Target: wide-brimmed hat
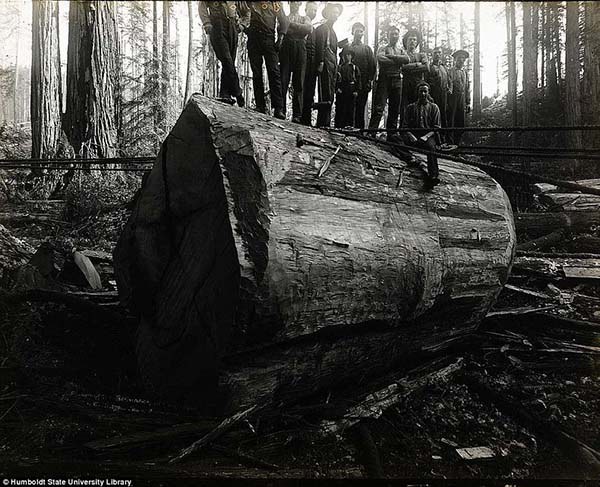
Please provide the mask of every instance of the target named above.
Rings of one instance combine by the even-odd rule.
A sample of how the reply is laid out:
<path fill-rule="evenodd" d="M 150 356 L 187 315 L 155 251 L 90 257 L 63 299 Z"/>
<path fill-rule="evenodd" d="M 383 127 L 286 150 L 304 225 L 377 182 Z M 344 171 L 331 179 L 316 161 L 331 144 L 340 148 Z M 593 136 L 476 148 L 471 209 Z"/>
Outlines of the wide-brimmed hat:
<path fill-rule="evenodd" d="M 343 11 L 343 5 L 339 3 L 334 3 L 328 2 L 323 9 L 321 14 L 323 18 L 328 18 L 332 9 L 337 7 L 340 11 L 340 15 Z"/>
<path fill-rule="evenodd" d="M 415 29 L 409 29 L 404 35 L 402 40 L 404 48 L 408 47 L 407 46 L 407 41 L 408 37 L 413 36 L 417 37 L 417 46 L 421 44 L 422 38 L 421 32 Z"/>
<path fill-rule="evenodd" d="M 469 58 L 469 54 L 467 51 L 460 49 L 456 51 L 452 54 L 452 56 L 455 60 L 456 58 L 459 54 L 462 54 L 466 57 L 464 58 Z"/>

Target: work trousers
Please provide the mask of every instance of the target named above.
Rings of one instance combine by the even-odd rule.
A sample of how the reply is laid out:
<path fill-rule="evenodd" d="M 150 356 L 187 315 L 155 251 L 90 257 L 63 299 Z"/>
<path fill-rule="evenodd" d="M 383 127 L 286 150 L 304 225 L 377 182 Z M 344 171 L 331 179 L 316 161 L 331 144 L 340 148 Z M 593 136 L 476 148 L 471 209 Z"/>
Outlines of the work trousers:
<path fill-rule="evenodd" d="M 320 79 L 317 83 L 320 83 L 319 92 L 319 105 L 317 119 L 317 127 L 330 127 L 332 106 L 334 100 L 337 71 L 337 64 L 335 54 L 327 52 L 324 59 L 324 65 L 322 73 L 319 75 Z"/>
<path fill-rule="evenodd" d="M 408 143 L 409 145 L 430 151 L 437 151 L 438 149 L 435 135 L 434 137 L 430 137 L 425 143 L 420 137 L 417 141 Z M 434 178 L 439 178 L 439 173 L 437 156 L 432 154 L 427 154 L 427 160 L 428 176 L 433 179 Z"/>
<path fill-rule="evenodd" d="M 355 111 L 355 103 L 356 97 L 354 97 L 352 92 L 343 92 L 336 95 L 336 127 L 340 128 L 349 127 L 354 127 L 355 119 L 354 121 Z"/>
<path fill-rule="evenodd" d="M 275 42 L 273 34 L 269 34 L 249 29 L 247 46 L 251 69 L 253 76 L 253 87 L 257 111 L 266 112 L 265 95 L 265 89 L 263 79 L 263 57 L 265 62 L 268 77 L 271 105 L 274 110 L 279 110 L 283 111 L 284 107 L 282 95 L 281 79 L 279 65 L 279 57 L 275 47 Z"/>
<path fill-rule="evenodd" d="M 305 74 L 303 89 L 303 99 L 301 119 L 301 123 L 305 125 L 310 126 L 312 122 L 312 108 L 314 101 L 314 97 L 317 81 L 316 67 L 314 64 L 314 58 L 307 55 Z"/>
<path fill-rule="evenodd" d="M 369 90 L 360 90 L 356 98 L 355 105 L 354 126 L 361 129 L 365 127 L 365 111 L 368 98 Z"/>
<path fill-rule="evenodd" d="M 466 111 L 465 95 L 463 91 L 458 93 L 454 93 L 449 96 L 447 111 L 447 122 L 449 127 L 465 127 L 465 109 Z M 463 132 L 461 131 L 448 132 L 448 141 L 459 146 Z"/>
<path fill-rule="evenodd" d="M 386 127 L 389 131 L 397 128 L 402 92 L 402 78 L 395 77 L 393 78 L 383 75 L 377 80 L 373 97 L 373 108 L 369 124 L 370 129 L 378 128 L 387 102 L 388 105 L 388 113 Z"/>
<path fill-rule="evenodd" d="M 285 37 L 282 43 L 280 55 L 281 76 L 282 84 L 282 95 L 284 103 L 284 110 L 287 105 L 287 93 L 289 88 L 290 78 L 292 82 L 292 114 L 293 118 L 301 118 L 303 109 L 303 89 L 306 66 L 306 43 L 304 39 L 297 39 Z"/>
<path fill-rule="evenodd" d="M 222 68 L 220 83 L 219 96 L 223 98 L 228 98 L 237 96 L 241 94 L 238 75 L 235 65 L 235 61 L 238 42 L 238 32 L 234 21 L 223 18 L 211 18 L 213 28 L 210 37 L 211 44 L 217 58 L 221 62 Z"/>

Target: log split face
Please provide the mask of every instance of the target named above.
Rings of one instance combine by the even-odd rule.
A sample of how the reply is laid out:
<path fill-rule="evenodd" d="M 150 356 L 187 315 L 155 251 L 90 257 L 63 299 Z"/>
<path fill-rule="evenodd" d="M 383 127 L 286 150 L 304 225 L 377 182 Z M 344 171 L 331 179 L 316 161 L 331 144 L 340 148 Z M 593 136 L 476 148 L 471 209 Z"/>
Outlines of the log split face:
<path fill-rule="evenodd" d="M 440 161 L 441 185 L 430 191 L 424 187 L 424 171 L 408 167 L 386 150 L 370 142 L 275 120 L 262 114 L 236 109 L 195 94 L 165 142 L 115 252 L 115 264 L 121 298 L 142 316 L 138 339 L 138 356 L 143 377 L 161 395 L 204 401 L 215 398 L 220 387 L 230 408 L 276 397 L 296 397 L 349 378 L 380 372 L 410 351 L 424 350 L 475 328 L 491 306 L 508 277 L 516 242 L 511 207 L 500 186 L 483 172 L 454 162 Z M 298 148 L 295 137 L 299 133 L 307 143 Z"/>

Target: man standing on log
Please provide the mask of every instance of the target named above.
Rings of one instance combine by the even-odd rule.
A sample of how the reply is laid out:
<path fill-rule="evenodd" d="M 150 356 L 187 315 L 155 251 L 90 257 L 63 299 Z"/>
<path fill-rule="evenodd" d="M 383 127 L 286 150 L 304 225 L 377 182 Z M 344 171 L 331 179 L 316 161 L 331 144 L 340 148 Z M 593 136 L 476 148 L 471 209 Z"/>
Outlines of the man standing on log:
<path fill-rule="evenodd" d="M 406 128 L 415 128 L 415 130 L 403 133 L 403 139 L 407 144 L 422 148 L 431 151 L 436 151 L 440 142 L 438 131 L 431 130 L 441 128 L 441 116 L 439 107 L 434 103 L 430 101 L 430 85 L 423 80 L 417 86 L 417 101 L 407 106 L 402 126 Z M 433 154 L 427 154 L 428 178 L 429 184 L 432 186 L 439 184 L 439 176 L 437 156 Z"/>
<path fill-rule="evenodd" d="M 443 62 L 442 55 L 442 47 L 434 47 L 432 54 L 432 60 L 429 72 L 426 77 L 431 89 L 431 96 L 440 109 L 442 127 L 447 127 L 447 121 L 446 117 L 448 96 L 452 93 L 452 84 L 449 75 L 448 70 Z"/>
<path fill-rule="evenodd" d="M 353 127 L 355 123 L 355 108 L 356 100 L 361 89 L 361 71 L 353 61 L 354 55 L 354 51 L 349 45 L 342 50 L 342 63 L 339 68 L 338 76 L 336 85 L 337 89 L 336 106 L 336 121 L 339 116 L 339 127 L 343 128 L 348 127 Z"/>
<path fill-rule="evenodd" d="M 406 107 L 417 100 L 417 85 L 424 80 L 425 73 L 429 73 L 429 65 L 427 57 L 425 53 L 416 52 L 417 47 L 420 45 L 422 37 L 420 32 L 415 29 L 409 29 L 403 37 L 403 45 L 409 58 L 409 63 L 402 65 L 403 83 L 403 88 L 400 117 L 403 118 Z"/>
<path fill-rule="evenodd" d="M 398 28 L 394 26 L 390 26 L 388 30 L 388 44 L 379 49 L 377 55 L 377 60 L 379 67 L 379 72 L 373 97 L 373 107 L 369 124 L 369 129 L 378 129 L 386 104 L 388 105 L 388 113 L 386 127 L 388 130 L 388 137 L 393 136 L 393 132 L 397 127 L 400 106 L 402 93 L 402 66 L 410 61 L 404 49 L 397 45 L 399 38 L 399 32 Z"/>
<path fill-rule="evenodd" d="M 334 99 L 338 65 L 337 56 L 338 41 L 333 26 L 343 11 L 343 6 L 338 3 L 327 3 L 322 12 L 323 19 L 326 19 L 324 23 L 315 29 L 315 61 L 318 80 L 318 92 L 319 97 L 318 106 L 317 127 L 329 127 L 331 123 L 331 110 Z"/>
<path fill-rule="evenodd" d="M 310 127 L 312 120 L 312 108 L 314 100 L 314 95 L 317 75 L 315 61 L 315 28 L 307 37 L 306 42 L 306 65 L 304 82 L 303 87 L 303 101 L 301 119 L 301 123 Z M 305 15 L 313 22 L 317 14 L 318 2 L 310 1 L 305 4 Z"/>
<path fill-rule="evenodd" d="M 268 76 L 271 103 L 275 117 L 281 119 L 285 118 L 278 53 L 286 33 L 289 23 L 280 2 L 274 1 L 252 1 L 248 2 L 240 2 L 240 8 L 242 15 L 248 15 L 250 19 L 247 31 L 248 39 L 247 47 L 253 78 L 253 86 L 257 112 L 266 113 L 265 95 L 263 79 L 263 57 L 265 62 Z M 275 40 L 276 26 L 278 34 L 277 42 Z"/>
<path fill-rule="evenodd" d="M 353 41 L 351 47 L 354 54 L 353 62 L 358 68 L 361 74 L 361 88 L 356 99 L 354 120 L 356 128 L 364 128 L 365 124 L 365 110 L 369 92 L 371 91 L 374 77 L 375 77 L 376 67 L 374 54 L 370 46 L 363 43 L 362 40 L 364 35 L 365 27 L 362 23 L 358 22 L 352 26 Z"/>
<path fill-rule="evenodd" d="M 221 62 L 222 68 L 219 93 L 219 97 L 228 102 L 234 96 L 240 108 L 246 104 L 240 87 L 238 75 L 235 65 L 235 61 L 238 43 L 238 34 L 244 30 L 244 21 L 239 17 L 236 1 L 199 1 L 198 9 L 201 22 L 206 34 L 209 38 L 217 59 Z"/>
<path fill-rule="evenodd" d="M 280 56 L 282 87 L 282 95 L 285 109 L 287 102 L 287 94 L 291 77 L 293 87 L 292 110 L 293 108 L 292 122 L 300 123 L 302 111 L 303 95 L 303 88 L 306 65 L 306 38 L 313 30 L 311 20 L 306 16 L 300 16 L 299 11 L 301 2 L 291 1 L 290 6 L 289 25 L 287 33 L 282 43 Z"/>
<path fill-rule="evenodd" d="M 465 127 L 466 113 L 470 113 L 470 99 L 471 97 L 469 76 L 464 64 L 469 55 L 465 50 L 458 50 L 453 53 L 454 65 L 449 71 L 452 87 L 448 102 L 448 118 L 447 122 L 450 127 Z M 462 131 L 456 131 L 448 133 L 448 138 L 454 145 L 459 145 L 462 135 Z"/>

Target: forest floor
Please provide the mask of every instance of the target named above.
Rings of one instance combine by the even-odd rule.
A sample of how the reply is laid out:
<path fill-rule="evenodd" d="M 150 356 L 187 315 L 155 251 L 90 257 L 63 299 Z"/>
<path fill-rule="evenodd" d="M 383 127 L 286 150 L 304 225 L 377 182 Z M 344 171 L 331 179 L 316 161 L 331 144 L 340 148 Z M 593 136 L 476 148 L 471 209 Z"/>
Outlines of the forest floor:
<path fill-rule="evenodd" d="M 109 254 L 128 215 L 125 206 L 89 215 L 68 223 L 61 201 L 13 203 L 5 213 L 52 216 L 52 221 L 15 220 L 3 222 L 12 234 L 36 248 L 51 234 L 55 248 L 75 247 L 89 253 L 104 283 L 101 290 L 91 291 L 72 269 L 55 277 L 62 291 L 84 294 L 97 308 L 79 310 L 67 305 L 43 300 L 3 304 L 0 326 L 4 351 L 0 372 L 0 475 L 60 474 L 109 474 L 123 478 L 355 478 L 383 473 L 387 478 L 454 479 L 508 478 L 561 479 L 599 478 L 593 463 L 573 456 L 573 444 L 562 444 L 566 434 L 594 450 L 600 450 L 600 371 L 597 360 L 600 349 L 600 322 L 597 311 L 600 300 L 600 280 L 578 283 L 514 274 L 510 283 L 549 296 L 548 283 L 561 288 L 560 296 L 546 299 L 504 289 L 494 310 L 518 310 L 486 320 L 476 334 L 444 360 L 460 361 L 460 371 L 443 380 L 433 382 L 409 392 L 377 418 L 362 421 L 368 432 L 366 439 L 354 427 L 336 434 L 323 434 L 323 420 L 330 418 L 329 407 L 353 400 L 347 391 L 330 391 L 236 425 L 197 454 L 176 465 L 167 464 L 169 458 L 217 425 L 217 418 L 202 418 L 192 411 L 154 403 L 145 398 L 135 372 L 133 341 L 135 321 L 131 319 L 117 325 L 98 309 L 120 312 Z M 158 441 L 147 439 L 112 447 L 92 442 L 146 432 L 154 432 L 186 423 L 198 424 L 197 430 Z M 545 325 L 540 313 L 521 314 L 521 309 L 540 309 L 563 318 L 588 319 L 590 327 Z M 486 458 L 462 459 L 457 450 L 468 447 L 488 447 Z M 488 393 L 494 390 L 512 402 L 507 406 Z M 68 258 L 68 251 L 63 251 L 63 264 Z M 522 413 L 535 415 L 532 422 Z"/>
<path fill-rule="evenodd" d="M 152 402 L 146 397 L 137 377 L 134 346 L 135 320 L 120 308 L 110 255 L 128 215 L 128 204 L 140 183 L 140 177 L 118 177 L 106 186 L 83 174 L 61 200 L 31 199 L 17 193 L 24 182 L 5 188 L 12 198 L 1 201 L 0 223 L 34 250 L 47 241 L 55 248 L 55 259 L 48 276 L 56 291 L 79 299 L 75 303 L 39 297 L 16 301 L 7 299 L 6 282 L 0 282 L 0 476 L 37 477 L 107 476 L 137 479 L 136 485 L 163 479 L 202 479 L 355 478 L 379 476 L 402 479 L 599 479 L 600 419 L 600 279 L 576 280 L 514 272 L 490 316 L 472 336 L 451 350 L 425 359 L 425 365 L 458 364 L 453 373 L 406 390 L 393 404 L 357 426 L 326 434 L 324 422 L 339 418 L 339 411 L 366 399 L 353 397 L 353 388 L 333 390 L 258 414 L 234 425 L 200 451 L 175 465 L 167 462 L 182 449 L 215 428 L 223 418 L 205 418 L 194 411 Z M 92 290 L 72 260 L 72 248 L 86 253 L 101 277 L 102 289 Z M 370 388 L 375 391 L 393 383 L 407 384 L 423 370 L 396 370 L 395 380 L 382 378 Z M 549 249 L 555 253 L 573 249 L 566 244 Z M 463 448 L 477 448 L 467 460 Z"/>

